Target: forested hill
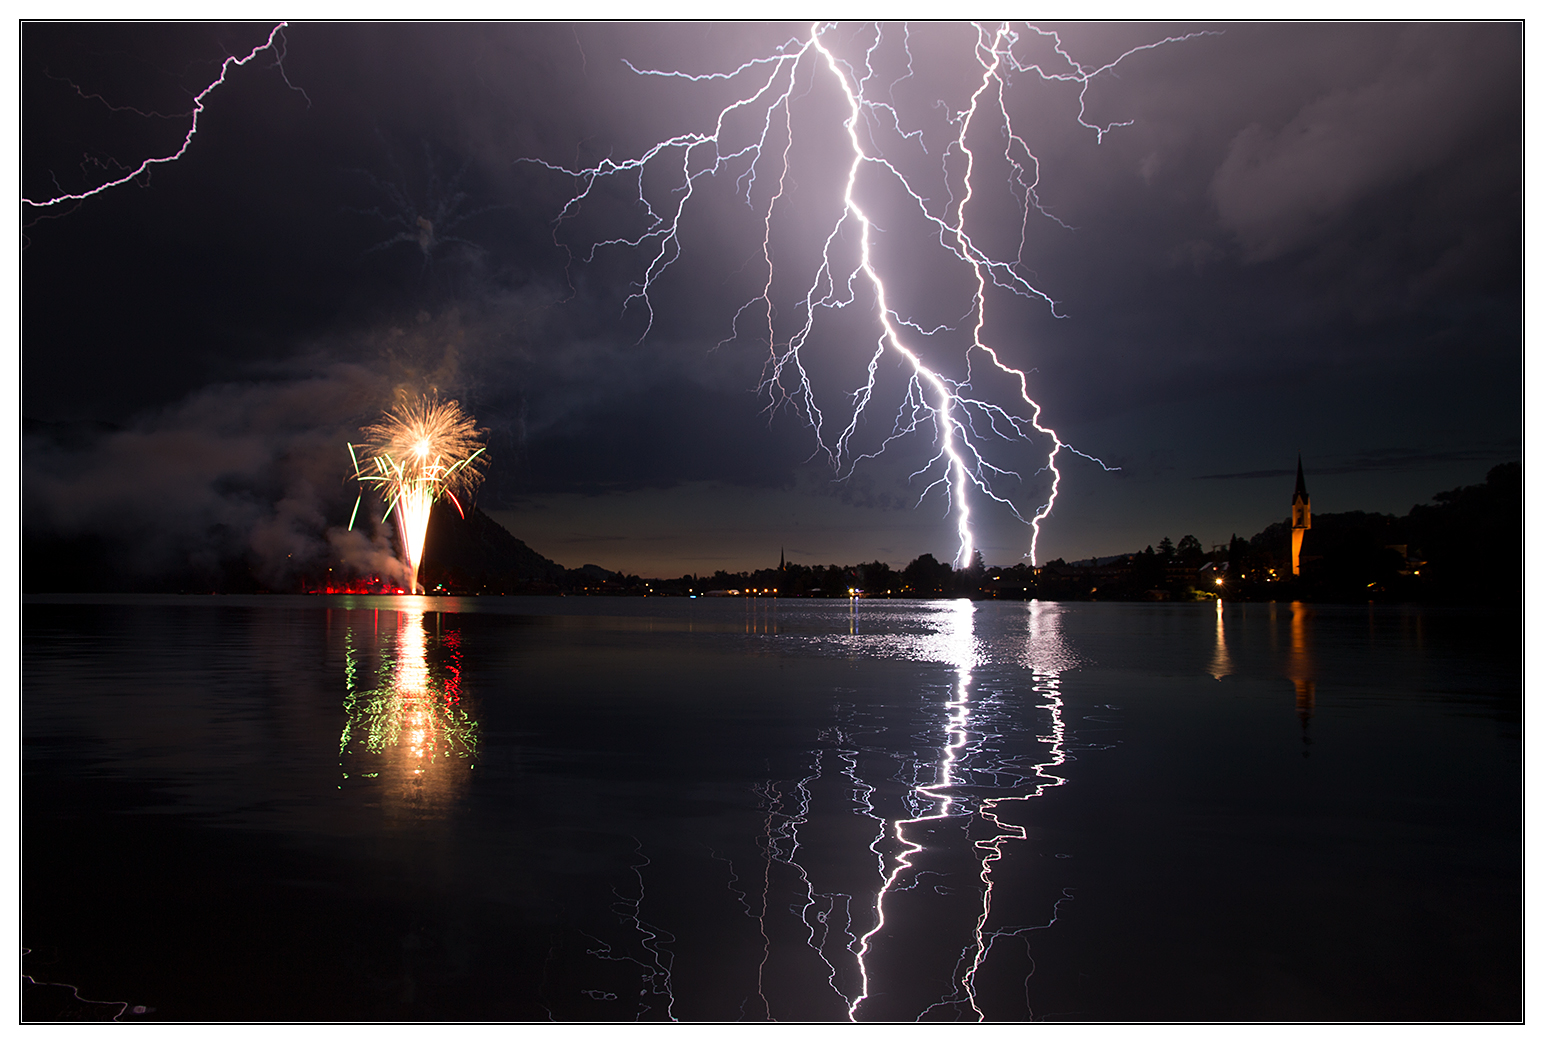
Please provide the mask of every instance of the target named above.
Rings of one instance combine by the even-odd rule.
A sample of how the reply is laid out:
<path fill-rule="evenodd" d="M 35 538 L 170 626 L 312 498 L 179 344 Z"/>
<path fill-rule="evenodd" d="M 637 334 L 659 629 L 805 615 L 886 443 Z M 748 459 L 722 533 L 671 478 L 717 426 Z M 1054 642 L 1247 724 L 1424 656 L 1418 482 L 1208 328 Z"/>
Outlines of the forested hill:
<path fill-rule="evenodd" d="M 1355 600 L 1375 595 L 1444 602 L 1520 604 L 1522 589 L 1522 470 L 1520 462 L 1510 462 L 1491 469 L 1484 483 L 1436 493 L 1431 503 L 1415 505 L 1403 516 L 1364 512 L 1314 513 L 1303 546 L 1302 574 L 1297 585 L 1303 595 L 1320 599 Z M 1290 521 L 1282 520 L 1252 537 L 1236 565 L 1249 579 L 1258 581 L 1261 570 L 1285 563 L 1290 573 Z"/>
<path fill-rule="evenodd" d="M 439 588 L 457 591 L 499 593 L 536 593 L 549 589 L 556 592 L 564 583 L 569 570 L 536 552 L 476 507 L 463 519 L 452 505 L 442 501 L 434 504 L 425 541 L 424 560 L 418 577 L 426 592 L 432 592 Z"/>

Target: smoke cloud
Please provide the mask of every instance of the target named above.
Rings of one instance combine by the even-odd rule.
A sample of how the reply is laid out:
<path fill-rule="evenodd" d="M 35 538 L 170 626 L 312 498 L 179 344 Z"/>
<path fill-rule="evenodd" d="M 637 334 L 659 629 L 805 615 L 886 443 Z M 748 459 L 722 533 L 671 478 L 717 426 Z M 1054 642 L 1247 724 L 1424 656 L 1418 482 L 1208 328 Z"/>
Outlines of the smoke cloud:
<path fill-rule="evenodd" d="M 65 539 L 89 537 L 112 549 L 112 566 L 128 576 L 212 576 L 238 562 L 263 584 L 285 586 L 307 571 L 324 570 L 331 563 L 384 574 L 389 547 L 383 534 L 335 536 L 328 531 L 346 525 L 354 494 L 344 443 L 357 437 L 357 426 L 390 399 L 392 382 L 362 366 L 333 363 L 312 377 L 207 387 L 175 406 L 141 418 L 123 429 L 84 434 L 53 427 L 25 435 L 23 524 L 26 530 Z"/>

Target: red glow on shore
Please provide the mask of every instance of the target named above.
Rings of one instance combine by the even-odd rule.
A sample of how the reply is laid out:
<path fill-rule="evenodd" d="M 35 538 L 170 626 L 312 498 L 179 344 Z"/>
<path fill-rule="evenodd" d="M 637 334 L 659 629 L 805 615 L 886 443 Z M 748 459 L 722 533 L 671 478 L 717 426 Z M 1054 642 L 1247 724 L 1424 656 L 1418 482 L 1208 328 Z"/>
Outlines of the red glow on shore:
<path fill-rule="evenodd" d="M 354 579 L 343 583 L 331 582 L 304 593 L 335 595 L 340 594 L 367 595 L 404 595 L 408 593 L 405 589 L 393 583 L 385 582 L 376 577 Z"/>

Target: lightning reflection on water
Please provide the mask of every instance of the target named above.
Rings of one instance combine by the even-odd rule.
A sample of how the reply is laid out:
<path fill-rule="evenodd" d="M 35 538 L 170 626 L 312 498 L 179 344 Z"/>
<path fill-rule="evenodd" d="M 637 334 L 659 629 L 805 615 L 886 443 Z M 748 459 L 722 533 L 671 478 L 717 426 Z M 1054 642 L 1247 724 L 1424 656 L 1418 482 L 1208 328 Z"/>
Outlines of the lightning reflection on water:
<path fill-rule="evenodd" d="M 1060 632 L 1061 607 L 1050 603 L 980 607 L 965 599 L 934 603 L 901 610 L 854 599 L 843 623 L 812 635 L 791 607 L 757 604 L 745 638 L 774 650 L 786 645 L 859 664 L 876 659 L 915 665 L 930 680 L 901 702 L 839 689 L 823 727 L 791 749 L 793 772 L 771 770 L 755 784 L 756 834 L 725 842 L 705 833 L 697 850 L 685 854 L 645 832 L 623 837 L 604 919 L 576 928 L 572 987 L 591 1004 L 602 1003 L 618 1017 L 643 1021 L 695 1018 L 694 966 L 703 930 L 739 938 L 737 955 L 713 969 L 729 986 L 743 1020 L 857 1021 L 1022 1019 L 1029 1016 L 1030 934 L 1053 925 L 1072 893 L 1035 868 L 1028 804 L 1061 784 L 1068 753 L 1059 675 L 1077 662 Z M 478 724 L 462 703 L 460 635 L 449 617 L 412 608 L 351 616 L 345 639 L 347 718 L 340 747 L 345 777 L 369 777 L 389 814 L 438 817 L 463 795 L 478 753 Z M 699 864 L 725 891 L 720 895 L 692 894 L 693 914 L 682 910 L 680 878 Z M 708 900 L 731 915 L 732 923 L 712 922 Z M 1023 989 L 1002 987 L 1022 977 Z"/>
<path fill-rule="evenodd" d="M 1012 846 L 1028 841 L 1024 805 L 1066 781 L 1058 772 L 1067 758 L 1059 674 L 1075 662 L 1059 634 L 1058 606 L 1028 602 L 1021 631 L 1010 645 L 977 636 L 974 604 L 960 600 L 937 605 L 929 635 L 833 635 L 832 644 L 948 665 L 951 685 L 915 721 L 911 750 L 896 749 L 892 725 L 854 703 L 838 703 L 838 724 L 821 731 L 795 778 L 765 779 L 755 789 L 761 814 L 758 866 L 749 873 L 716 851 L 711 858 L 729 864 L 730 889 L 755 930 L 755 978 L 741 1006 L 741 1018 L 957 1019 L 1024 1018 L 1028 1009 L 991 1011 L 977 982 L 997 948 L 1012 941 L 1027 949 L 1028 933 L 1051 926 L 1072 893 L 1064 889 L 1036 924 L 1008 923 L 993 906 L 1000 893 L 1025 885 L 1022 875 L 1004 872 Z M 934 1001 L 908 988 L 918 974 L 915 938 L 959 940 L 958 956 L 941 972 L 942 991 Z M 851 858 L 864 843 L 872 858 Z M 981 668 L 991 671 L 989 684 L 980 686 Z M 817 982 L 825 999 L 807 992 Z"/>

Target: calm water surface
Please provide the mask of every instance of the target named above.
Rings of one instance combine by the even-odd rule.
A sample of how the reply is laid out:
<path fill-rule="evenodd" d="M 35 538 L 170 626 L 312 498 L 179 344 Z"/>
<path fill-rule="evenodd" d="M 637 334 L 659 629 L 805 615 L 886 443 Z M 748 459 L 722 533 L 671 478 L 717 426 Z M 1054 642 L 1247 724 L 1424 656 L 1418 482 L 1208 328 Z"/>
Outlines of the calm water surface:
<path fill-rule="evenodd" d="M 1521 639 L 1515 615 L 1397 607 L 484 598 L 35 596 L 23 605 L 23 972 L 79 989 L 27 986 L 26 1017 L 144 1020 L 1508 1020 L 1521 1018 Z"/>

